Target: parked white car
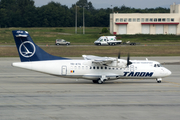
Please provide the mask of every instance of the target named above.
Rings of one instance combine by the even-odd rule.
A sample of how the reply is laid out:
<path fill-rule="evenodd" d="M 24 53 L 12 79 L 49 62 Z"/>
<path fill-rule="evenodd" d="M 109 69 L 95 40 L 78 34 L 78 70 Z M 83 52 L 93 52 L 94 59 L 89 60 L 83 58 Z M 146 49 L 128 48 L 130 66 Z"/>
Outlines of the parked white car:
<path fill-rule="evenodd" d="M 58 45 L 70 45 L 70 42 L 67 41 L 63 39 L 56 39 L 55 44 Z"/>

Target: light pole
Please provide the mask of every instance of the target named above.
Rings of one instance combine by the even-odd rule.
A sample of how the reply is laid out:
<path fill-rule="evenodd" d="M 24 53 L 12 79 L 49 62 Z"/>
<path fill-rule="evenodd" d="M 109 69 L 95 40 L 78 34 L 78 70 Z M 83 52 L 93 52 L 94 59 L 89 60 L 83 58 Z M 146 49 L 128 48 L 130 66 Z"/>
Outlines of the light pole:
<path fill-rule="evenodd" d="M 83 7 L 83 34 L 85 34 L 85 20 L 84 11 L 84 7 L 89 7 L 88 6 L 87 4 L 84 6 Z"/>
<path fill-rule="evenodd" d="M 114 34 L 114 9 L 112 5 L 111 4 L 112 10 L 112 34 Z"/>
<path fill-rule="evenodd" d="M 76 4 L 76 8 L 75 17 L 75 34 L 77 34 L 77 8 L 78 6 Z"/>
<path fill-rule="evenodd" d="M 84 5 L 83 7 L 83 34 L 85 34 L 85 23 L 84 20 L 85 22 L 84 13 Z"/>

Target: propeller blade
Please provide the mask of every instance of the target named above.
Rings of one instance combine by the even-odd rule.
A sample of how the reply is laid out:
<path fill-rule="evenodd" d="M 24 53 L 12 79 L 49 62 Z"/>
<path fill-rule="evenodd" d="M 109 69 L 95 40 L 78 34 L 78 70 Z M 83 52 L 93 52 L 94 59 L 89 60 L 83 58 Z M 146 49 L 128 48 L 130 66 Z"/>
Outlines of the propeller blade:
<path fill-rule="evenodd" d="M 120 51 L 118 54 L 118 59 L 120 59 Z"/>
<path fill-rule="evenodd" d="M 128 52 L 127 64 L 127 66 L 132 64 L 133 63 L 128 60 L 130 60 L 130 56 Z"/>

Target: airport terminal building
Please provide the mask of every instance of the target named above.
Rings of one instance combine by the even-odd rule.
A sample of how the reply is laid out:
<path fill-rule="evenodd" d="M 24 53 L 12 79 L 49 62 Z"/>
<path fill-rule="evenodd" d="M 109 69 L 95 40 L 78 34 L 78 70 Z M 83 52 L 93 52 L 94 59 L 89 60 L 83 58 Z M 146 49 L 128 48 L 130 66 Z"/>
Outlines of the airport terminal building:
<path fill-rule="evenodd" d="M 170 13 L 114 13 L 110 14 L 110 33 L 113 34 L 154 34 L 173 34 L 180 35 L 180 4 L 176 5 L 177 4 L 174 4 L 170 6 Z"/>

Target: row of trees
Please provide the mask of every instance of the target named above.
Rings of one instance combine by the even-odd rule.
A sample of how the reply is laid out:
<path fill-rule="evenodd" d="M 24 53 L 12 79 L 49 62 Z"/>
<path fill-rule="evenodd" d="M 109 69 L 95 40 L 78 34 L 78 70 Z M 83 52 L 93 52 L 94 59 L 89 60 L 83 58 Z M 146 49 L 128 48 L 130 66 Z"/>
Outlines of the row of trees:
<path fill-rule="evenodd" d="M 160 8 L 142 9 L 137 9 L 129 7 L 127 7 L 124 5 L 120 7 L 109 8 L 103 9 L 96 9 L 94 8 L 92 3 L 87 1 L 88 0 L 80 0 L 78 1 L 69 8 L 65 5 L 61 5 L 60 3 L 50 2 L 46 5 L 39 7 L 35 7 L 34 2 L 34 0 L 0 0 L 0 27 L 71 27 L 75 26 L 75 21 L 76 5 L 78 6 L 77 9 L 78 26 L 82 26 L 83 22 L 83 8 L 84 6 L 85 22 L 86 26 L 89 27 L 105 27 L 109 26 L 109 16 L 112 11 L 120 13 L 169 13 L 170 9 L 158 7 Z"/>

